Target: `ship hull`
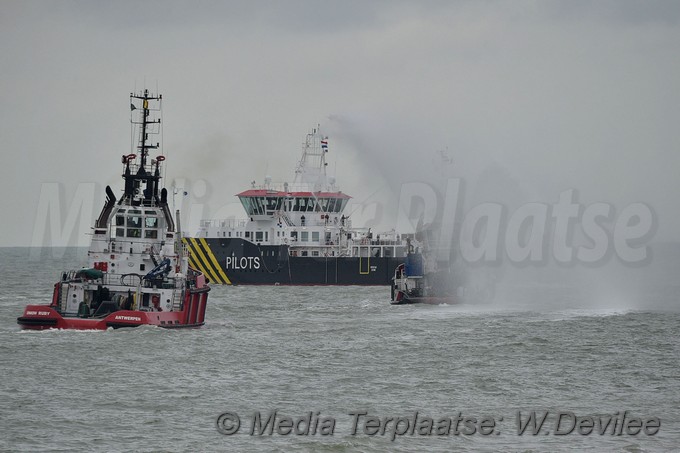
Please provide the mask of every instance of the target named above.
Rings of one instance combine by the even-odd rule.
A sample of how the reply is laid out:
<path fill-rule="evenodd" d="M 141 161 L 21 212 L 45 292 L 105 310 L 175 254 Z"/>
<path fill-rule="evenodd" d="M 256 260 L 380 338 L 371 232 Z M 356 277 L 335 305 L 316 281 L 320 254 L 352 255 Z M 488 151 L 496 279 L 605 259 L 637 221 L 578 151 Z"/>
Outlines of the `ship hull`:
<path fill-rule="evenodd" d="M 78 330 L 105 330 L 112 328 L 138 327 L 144 325 L 150 325 L 165 328 L 194 328 L 203 326 L 207 302 L 208 290 L 206 286 L 206 290 L 198 290 L 191 293 L 184 303 L 184 309 L 180 311 L 157 311 L 119 310 L 100 318 L 69 316 L 64 316 L 51 306 L 45 305 L 26 305 L 23 315 L 17 318 L 17 323 L 25 330 L 67 329 Z"/>
<path fill-rule="evenodd" d="M 391 305 L 399 305 L 422 304 L 436 305 L 447 304 L 456 304 L 457 302 L 454 298 L 440 297 L 411 297 L 400 291 L 397 294 L 396 298 L 391 301 Z"/>
<path fill-rule="evenodd" d="M 246 285 L 350 285 L 381 286 L 390 284 L 394 269 L 399 263 L 403 262 L 403 258 L 370 256 L 360 257 L 321 256 L 290 256 L 288 245 L 259 245 L 237 238 L 190 238 L 185 240 L 189 248 L 191 265 L 209 277 L 212 283 L 223 284 Z"/>

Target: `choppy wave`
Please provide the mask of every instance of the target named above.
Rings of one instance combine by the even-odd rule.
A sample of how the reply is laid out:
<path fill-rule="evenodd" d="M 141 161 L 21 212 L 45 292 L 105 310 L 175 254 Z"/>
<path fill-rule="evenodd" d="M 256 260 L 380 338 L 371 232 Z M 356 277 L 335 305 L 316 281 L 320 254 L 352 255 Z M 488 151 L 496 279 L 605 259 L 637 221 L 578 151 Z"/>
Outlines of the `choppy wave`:
<path fill-rule="evenodd" d="M 487 305 L 390 306 L 388 288 L 334 287 L 215 287 L 211 293 L 205 328 L 173 331 L 149 327 L 129 330 L 20 332 L 15 321 L 25 303 L 44 300 L 58 269 L 79 263 L 76 255 L 22 264 L 25 250 L 0 251 L 4 272 L 0 273 L 3 300 L 0 306 L 0 371 L 4 379 L 0 392 L 0 450 L 125 451 L 499 451 L 565 451 L 591 449 L 597 451 L 672 451 L 680 442 L 680 404 L 678 314 L 621 307 L 602 307 L 577 298 L 578 293 L 542 286 L 512 294 L 499 294 L 495 302 Z M 575 411 L 578 415 L 607 414 L 626 409 L 639 416 L 658 416 L 663 426 L 657 436 L 517 436 L 514 418 L 517 410 Z M 378 416 L 409 416 L 416 411 L 434 417 L 467 415 L 503 417 L 498 436 L 402 437 L 392 442 L 388 436 L 350 435 L 351 411 L 365 411 Z M 334 436 L 251 436 L 246 431 L 254 412 L 267 413 L 276 409 L 295 418 L 314 410 L 338 420 Z M 240 414 L 245 428 L 234 437 L 218 434 L 216 417 L 227 410 Z M 26 276 L 35 275 L 37 285 L 26 288 Z M 663 297 L 673 303 L 676 294 L 670 290 Z M 547 298 L 559 302 L 542 304 Z"/>

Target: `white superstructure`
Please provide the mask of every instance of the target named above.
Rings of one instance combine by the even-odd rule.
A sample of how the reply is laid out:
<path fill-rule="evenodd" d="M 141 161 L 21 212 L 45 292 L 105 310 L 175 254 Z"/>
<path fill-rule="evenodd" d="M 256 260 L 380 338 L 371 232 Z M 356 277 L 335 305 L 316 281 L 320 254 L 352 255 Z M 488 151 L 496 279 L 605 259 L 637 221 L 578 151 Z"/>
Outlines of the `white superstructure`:
<path fill-rule="evenodd" d="M 286 246 L 290 256 L 331 257 L 404 257 L 407 252 L 407 235 L 399 235 L 394 231 L 375 233 L 370 229 L 353 227 L 349 216 L 344 212 L 351 197 L 339 190 L 334 177 L 327 175 L 328 138 L 317 128 L 306 136 L 302 149 L 302 155 L 296 167 L 293 183 L 272 184 L 270 177 L 265 177 L 264 184 L 258 186 L 254 182 L 249 190 L 237 194 L 248 217 L 244 219 L 201 220 L 198 238 L 237 238 L 258 245 Z"/>

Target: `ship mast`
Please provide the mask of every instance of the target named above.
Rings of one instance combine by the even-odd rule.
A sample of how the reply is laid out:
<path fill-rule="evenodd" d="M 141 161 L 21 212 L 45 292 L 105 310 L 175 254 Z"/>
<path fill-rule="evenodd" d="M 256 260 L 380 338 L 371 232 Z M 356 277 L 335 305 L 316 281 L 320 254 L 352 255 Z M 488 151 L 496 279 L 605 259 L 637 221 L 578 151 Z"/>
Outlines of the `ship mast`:
<path fill-rule="evenodd" d="M 308 185 L 311 191 L 327 190 L 328 184 L 326 170 L 327 165 L 326 158 L 326 154 L 328 151 L 328 137 L 324 137 L 320 132 L 318 127 L 308 134 L 304 143 L 302 156 L 297 166 L 294 184 Z"/>
<path fill-rule="evenodd" d="M 155 150 L 160 147 L 160 143 L 152 144 L 149 140 L 149 135 L 159 135 L 161 121 L 160 117 L 156 118 L 151 117 L 150 101 L 159 103 L 159 107 L 152 110 L 160 113 L 160 103 L 163 95 L 152 95 L 146 88 L 143 92 L 130 94 L 130 105 L 132 111 L 139 110 L 140 120 L 130 120 L 133 128 L 140 127 L 140 133 L 136 152 L 123 157 L 122 161 L 125 166 L 123 177 L 125 181 L 125 190 L 120 202 L 126 201 L 133 205 L 142 205 L 149 206 L 158 205 L 160 201 L 159 196 L 160 165 L 165 156 L 160 155 L 148 162 L 149 150 Z M 139 157 L 139 164 L 132 162 Z"/>

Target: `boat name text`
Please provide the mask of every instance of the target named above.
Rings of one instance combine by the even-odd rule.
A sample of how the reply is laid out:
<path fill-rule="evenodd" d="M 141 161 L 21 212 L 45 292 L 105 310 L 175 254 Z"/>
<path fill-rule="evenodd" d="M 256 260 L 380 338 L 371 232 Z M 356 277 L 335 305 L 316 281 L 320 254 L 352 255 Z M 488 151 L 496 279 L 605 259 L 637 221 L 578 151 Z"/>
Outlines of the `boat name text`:
<path fill-rule="evenodd" d="M 28 311 L 27 310 L 26 315 L 31 316 L 48 316 L 52 313 L 49 311 Z"/>
<path fill-rule="evenodd" d="M 139 317 L 134 316 L 116 315 L 114 319 L 114 320 L 133 321 L 141 322 L 141 318 Z"/>
<path fill-rule="evenodd" d="M 226 269 L 231 269 L 235 270 L 244 269 L 260 269 L 260 257 L 237 257 L 233 256 L 226 258 Z"/>

